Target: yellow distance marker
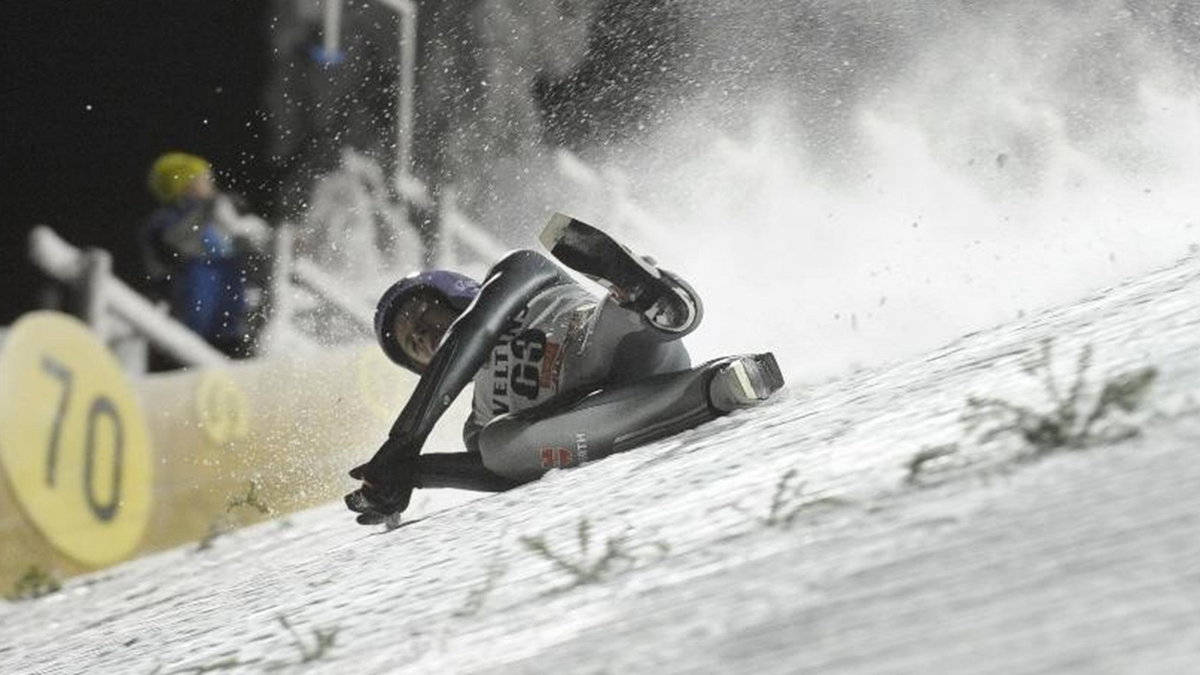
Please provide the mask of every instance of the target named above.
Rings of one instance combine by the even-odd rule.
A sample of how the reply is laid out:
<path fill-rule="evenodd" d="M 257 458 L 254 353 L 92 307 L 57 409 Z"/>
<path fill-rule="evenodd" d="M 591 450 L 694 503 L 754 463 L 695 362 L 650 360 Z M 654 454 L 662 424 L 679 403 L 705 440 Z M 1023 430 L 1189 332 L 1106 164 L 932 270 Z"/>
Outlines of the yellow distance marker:
<path fill-rule="evenodd" d="M 249 431 L 249 407 L 246 394 L 230 374 L 223 370 L 212 370 L 201 374 L 195 394 L 195 410 L 202 432 L 209 441 L 219 446 L 223 446 L 245 438 Z"/>
<path fill-rule="evenodd" d="M 82 564 L 98 567 L 118 562 L 134 551 L 142 537 L 150 517 L 152 463 L 147 426 L 134 391 L 112 355 L 81 322 L 61 313 L 42 311 L 26 314 L 13 326 L 0 354 L 0 467 L 26 516 L 57 550 Z"/>

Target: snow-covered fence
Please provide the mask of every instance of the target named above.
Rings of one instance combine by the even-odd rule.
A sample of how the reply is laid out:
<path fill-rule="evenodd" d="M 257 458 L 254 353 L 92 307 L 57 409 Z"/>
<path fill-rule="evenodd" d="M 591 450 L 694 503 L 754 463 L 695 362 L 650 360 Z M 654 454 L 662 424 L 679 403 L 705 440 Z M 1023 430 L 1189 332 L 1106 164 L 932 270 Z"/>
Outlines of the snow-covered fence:
<path fill-rule="evenodd" d="M 669 231 L 659 220 L 639 206 L 629 193 L 627 176 L 615 169 L 596 169 L 575 154 L 564 148 L 555 150 L 555 163 L 559 173 L 589 194 L 590 198 L 602 209 L 602 222 L 610 229 L 622 237 L 648 244 L 655 248 L 665 248 L 665 245 L 657 245 L 662 240 L 663 232 Z"/>
<path fill-rule="evenodd" d="M 476 224 L 457 207 L 456 195 L 452 189 L 447 189 L 440 203 L 441 238 L 436 257 L 438 267 L 453 268 L 481 277 L 487 266 L 505 254 L 511 248 Z M 479 262 L 474 268 L 468 259 Z M 467 256 L 459 255 L 462 250 L 469 252 Z"/>
<path fill-rule="evenodd" d="M 80 299 L 80 317 L 116 355 L 127 372 L 145 372 L 148 342 L 187 366 L 217 366 L 230 363 L 226 356 L 113 275 L 111 254 L 101 249 L 80 249 L 65 241 L 48 226 L 40 225 L 32 230 L 29 241 L 31 259 L 47 275 L 73 289 Z M 361 330 L 372 331 L 373 309 L 361 295 L 311 261 L 294 255 L 292 249 L 294 235 L 288 225 L 277 228 L 272 255 L 273 268 L 287 272 L 272 274 L 273 319 L 266 331 L 272 336 L 270 344 L 296 337 L 290 325 L 292 317 L 292 284 L 303 287 L 320 302 L 330 305 Z"/>
<path fill-rule="evenodd" d="M 297 258 L 292 261 L 291 276 L 293 280 L 311 290 L 352 320 L 356 324 L 369 331 L 373 330 L 373 308 L 367 305 L 356 292 L 346 287 L 336 278 L 311 261 L 303 258 Z"/>
<path fill-rule="evenodd" d="M 145 371 L 146 340 L 182 363 L 197 366 L 215 366 L 229 362 L 227 357 L 114 276 L 111 271 L 111 253 L 98 249 L 81 250 L 62 239 L 48 226 L 38 225 L 30 233 L 29 250 L 32 261 L 49 276 L 77 290 L 83 299 L 83 319 L 118 356 L 125 368 L 137 372 Z"/>

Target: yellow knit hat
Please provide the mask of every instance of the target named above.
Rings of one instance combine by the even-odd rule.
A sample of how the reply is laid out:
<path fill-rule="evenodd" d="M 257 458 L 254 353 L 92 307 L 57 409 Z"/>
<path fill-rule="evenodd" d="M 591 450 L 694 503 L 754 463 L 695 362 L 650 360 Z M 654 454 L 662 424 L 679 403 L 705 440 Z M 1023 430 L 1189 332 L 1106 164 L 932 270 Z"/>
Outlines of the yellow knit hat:
<path fill-rule="evenodd" d="M 201 157 L 181 152 L 169 152 L 158 157 L 151 167 L 148 178 L 148 185 L 151 192 L 159 201 L 165 204 L 173 203 L 184 195 L 190 183 L 197 177 L 212 170 L 211 164 Z"/>

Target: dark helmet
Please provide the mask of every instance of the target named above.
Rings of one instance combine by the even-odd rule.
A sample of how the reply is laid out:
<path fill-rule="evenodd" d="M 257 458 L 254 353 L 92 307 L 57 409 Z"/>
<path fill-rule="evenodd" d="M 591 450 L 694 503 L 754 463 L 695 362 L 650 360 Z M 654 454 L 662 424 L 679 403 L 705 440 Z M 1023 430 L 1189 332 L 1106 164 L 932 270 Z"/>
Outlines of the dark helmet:
<path fill-rule="evenodd" d="M 411 274 L 394 283 L 379 299 L 374 318 L 374 327 L 377 340 L 389 359 L 415 373 L 422 371 L 400 348 L 392 333 L 396 314 L 405 301 L 418 293 L 429 293 L 438 298 L 448 306 L 458 312 L 464 311 L 478 295 L 480 284 L 469 277 L 449 270 L 433 270 Z"/>

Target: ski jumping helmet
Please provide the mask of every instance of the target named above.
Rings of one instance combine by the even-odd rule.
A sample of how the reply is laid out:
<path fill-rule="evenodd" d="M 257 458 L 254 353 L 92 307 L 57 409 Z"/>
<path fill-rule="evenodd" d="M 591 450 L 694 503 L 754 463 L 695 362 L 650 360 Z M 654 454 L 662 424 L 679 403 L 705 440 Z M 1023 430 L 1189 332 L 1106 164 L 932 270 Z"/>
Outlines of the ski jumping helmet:
<path fill-rule="evenodd" d="M 392 333 L 396 315 L 406 300 L 419 293 L 431 293 L 455 311 L 462 312 L 468 307 L 478 294 L 480 285 L 477 281 L 459 273 L 446 270 L 433 270 L 411 274 L 396 282 L 383 294 L 378 303 L 374 318 L 374 327 L 377 340 L 388 358 L 399 365 L 420 375 L 420 368 L 400 348 Z"/>

